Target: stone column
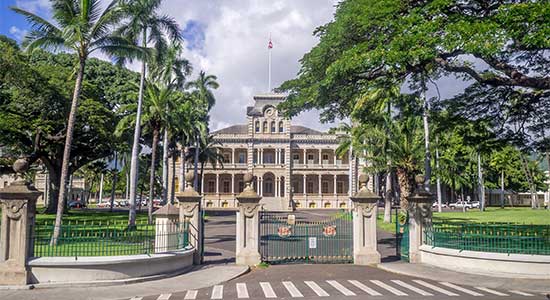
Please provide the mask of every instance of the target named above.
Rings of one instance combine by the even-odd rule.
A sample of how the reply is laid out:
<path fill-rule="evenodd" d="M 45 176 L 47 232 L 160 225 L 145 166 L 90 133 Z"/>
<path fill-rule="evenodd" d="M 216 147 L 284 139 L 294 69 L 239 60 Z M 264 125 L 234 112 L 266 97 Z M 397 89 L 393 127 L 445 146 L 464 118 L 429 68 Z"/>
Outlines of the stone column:
<path fill-rule="evenodd" d="M 413 194 L 408 197 L 409 227 L 409 261 L 412 263 L 421 263 L 420 247 L 423 243 L 423 229 L 432 225 L 432 203 L 434 198 L 432 194 L 426 191 L 423 186 L 425 176 L 419 175 L 414 178 L 417 185 Z"/>
<path fill-rule="evenodd" d="M 306 174 L 303 174 L 303 193 L 305 197 L 307 194 L 306 176 Z"/>
<path fill-rule="evenodd" d="M 304 165 L 308 164 L 307 163 L 307 149 L 304 148 L 303 151 L 303 157 Z"/>
<path fill-rule="evenodd" d="M 333 160 L 333 164 L 336 165 L 337 165 L 337 159 L 336 150 L 334 150 Z"/>
<path fill-rule="evenodd" d="M 333 175 L 333 190 L 334 196 L 337 196 L 337 175 L 335 175 L 337 174 Z"/>
<path fill-rule="evenodd" d="M 235 148 L 231 148 L 232 153 L 231 160 L 231 164 L 234 165 L 235 163 Z"/>
<path fill-rule="evenodd" d="M 194 175 L 192 171 L 188 171 L 185 177 L 186 184 L 184 192 L 175 194 L 175 196 L 179 204 L 179 220 L 180 224 L 189 223 L 189 242 L 191 246 L 195 248 L 194 259 L 194 264 L 202 264 L 202 216 L 200 204 L 202 196 L 195 191 L 192 184 Z"/>
<path fill-rule="evenodd" d="M 261 147 L 259 150 L 260 161 L 259 159 L 259 165 L 263 165 L 264 164 L 263 155 L 263 150 Z"/>
<path fill-rule="evenodd" d="M 215 191 L 217 196 L 219 196 L 219 174 L 216 174 L 216 189 Z"/>
<path fill-rule="evenodd" d="M 260 203 L 261 197 L 257 195 L 252 186 L 253 175 L 250 173 L 244 174 L 244 181 L 246 185 L 245 190 L 236 197 L 238 201 L 237 222 L 236 245 L 236 264 L 241 265 L 258 265 L 261 261 L 261 257 L 259 251 L 260 240 L 259 225 L 259 212 L 261 207 Z"/>
<path fill-rule="evenodd" d="M 319 160 L 319 165 L 323 165 L 322 158 L 322 149 L 319 149 L 319 155 L 318 162 Z"/>
<path fill-rule="evenodd" d="M 376 231 L 377 209 L 377 203 L 380 197 L 368 190 L 367 187 L 368 176 L 362 174 L 359 179 L 361 186 L 360 190 L 350 199 L 354 202 L 353 221 L 353 239 L 354 263 L 360 265 L 366 265 L 377 264 L 381 262 L 381 256 L 377 249 L 377 236 Z"/>
<path fill-rule="evenodd" d="M 232 186 L 231 187 L 231 192 L 233 196 L 235 193 L 234 186 L 235 188 L 235 174 L 233 174 L 235 173 L 231 174 L 231 182 Z"/>
<path fill-rule="evenodd" d="M 28 267 L 29 258 L 33 256 L 33 242 L 32 231 L 35 221 L 35 215 L 36 201 L 42 194 L 33 186 L 24 182 L 21 178 L 0 190 L 0 204 L 2 208 L 2 213 L 0 237 L 0 285 L 25 285 L 31 283 L 31 273 Z M 23 159 L 19 159 L 14 164 L 13 169 L 18 173 L 23 173 L 28 169 L 28 165 L 27 161 Z"/>
<path fill-rule="evenodd" d="M 179 211 L 177 207 L 171 204 L 167 204 L 153 213 L 155 216 L 155 240 L 154 253 L 162 253 L 172 251 L 181 250 L 184 245 L 178 243 L 178 238 L 184 229 L 183 223 L 179 223 Z"/>
<path fill-rule="evenodd" d="M 322 196 L 322 175 L 320 174 L 318 174 L 318 192 L 319 196 Z"/>

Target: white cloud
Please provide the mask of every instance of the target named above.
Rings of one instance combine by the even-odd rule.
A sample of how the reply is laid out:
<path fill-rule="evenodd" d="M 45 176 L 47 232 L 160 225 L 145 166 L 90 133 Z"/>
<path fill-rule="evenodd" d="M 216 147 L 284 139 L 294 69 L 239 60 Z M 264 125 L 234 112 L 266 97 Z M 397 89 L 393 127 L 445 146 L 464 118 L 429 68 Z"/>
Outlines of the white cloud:
<path fill-rule="evenodd" d="M 16 0 L 15 2 L 15 6 L 31 12 L 34 13 L 38 13 L 44 11 L 49 11 L 49 10 L 51 6 L 50 0 Z"/>
<path fill-rule="evenodd" d="M 316 44 L 317 39 L 311 35 L 315 28 L 328 22 L 332 19 L 337 0 L 279 0 L 275 1 L 253 0 L 222 0 L 196 1 L 166 0 L 163 5 L 162 12 L 174 16 L 183 29 L 188 21 L 196 21 L 204 24 L 205 36 L 204 44 L 202 49 L 187 50 L 185 55 L 191 60 L 196 71 L 201 70 L 218 76 L 220 87 L 216 92 L 217 104 L 212 110 L 211 129 L 215 130 L 231 124 L 244 123 L 246 119 L 246 106 L 253 103 L 252 95 L 267 91 L 267 46 L 269 34 L 271 34 L 274 46 L 272 54 L 272 86 L 276 87 L 286 80 L 293 78 L 299 70 L 299 59 Z M 325 129 L 331 126 L 319 125 L 317 112 L 300 115 L 295 121 L 307 126 L 319 129 Z"/>
<path fill-rule="evenodd" d="M 24 40 L 23 39 L 26 35 L 28 31 L 27 30 L 23 30 L 15 26 L 11 26 L 9 29 L 9 33 L 17 40 L 20 41 Z"/>

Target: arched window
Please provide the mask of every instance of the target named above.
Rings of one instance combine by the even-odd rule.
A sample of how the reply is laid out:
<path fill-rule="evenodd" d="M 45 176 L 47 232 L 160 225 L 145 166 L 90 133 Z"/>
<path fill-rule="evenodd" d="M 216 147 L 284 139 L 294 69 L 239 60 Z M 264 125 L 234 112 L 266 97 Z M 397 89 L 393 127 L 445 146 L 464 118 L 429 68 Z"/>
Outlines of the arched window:
<path fill-rule="evenodd" d="M 269 129 L 268 127 L 268 123 L 269 122 L 265 121 L 263 123 L 263 132 L 266 133 L 267 133 Z"/>
<path fill-rule="evenodd" d="M 279 124 L 279 131 L 281 134 L 284 130 L 283 121 L 280 121 Z"/>
<path fill-rule="evenodd" d="M 276 127 L 275 123 L 276 125 L 275 121 L 272 121 L 271 124 L 271 131 L 272 133 L 276 132 Z"/>
<path fill-rule="evenodd" d="M 260 132 L 260 123 L 261 122 L 257 121 L 255 123 L 255 132 L 258 132 L 256 133 Z"/>

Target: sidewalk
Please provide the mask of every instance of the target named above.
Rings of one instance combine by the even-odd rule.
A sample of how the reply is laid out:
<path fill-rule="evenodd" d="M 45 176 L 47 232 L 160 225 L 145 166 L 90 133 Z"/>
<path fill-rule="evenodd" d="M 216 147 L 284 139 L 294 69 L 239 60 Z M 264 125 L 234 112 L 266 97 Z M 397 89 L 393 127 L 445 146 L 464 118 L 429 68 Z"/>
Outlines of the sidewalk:
<path fill-rule="evenodd" d="M 41 288 L 30 290 L 0 290 L 0 299 L 5 300 L 71 300 L 80 299 L 85 300 L 117 299 L 130 298 L 136 296 L 145 296 L 162 294 L 168 291 L 172 293 L 185 291 L 191 289 L 199 289 L 219 284 L 228 281 L 241 275 L 248 271 L 248 267 L 228 264 L 229 265 L 205 266 L 199 266 L 185 274 L 169 278 L 139 283 L 110 286 L 93 287 Z"/>
<path fill-rule="evenodd" d="M 482 286 L 491 288 L 508 290 L 515 289 L 540 293 L 550 293 L 550 280 L 540 279 L 514 278 L 497 277 L 453 271 L 423 264 L 412 264 L 400 261 L 392 262 L 379 264 L 378 268 L 382 270 L 403 275 L 439 281 L 445 281 L 457 284 L 471 286 Z"/>

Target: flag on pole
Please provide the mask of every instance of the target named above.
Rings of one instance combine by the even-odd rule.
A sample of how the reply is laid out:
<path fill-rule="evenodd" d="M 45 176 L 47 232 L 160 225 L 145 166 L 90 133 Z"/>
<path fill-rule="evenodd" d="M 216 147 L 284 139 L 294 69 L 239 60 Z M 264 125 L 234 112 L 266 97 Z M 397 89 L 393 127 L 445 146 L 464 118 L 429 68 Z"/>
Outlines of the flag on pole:
<path fill-rule="evenodd" d="M 272 45 L 271 37 L 268 44 L 268 49 L 272 49 L 273 47 L 273 43 Z"/>

